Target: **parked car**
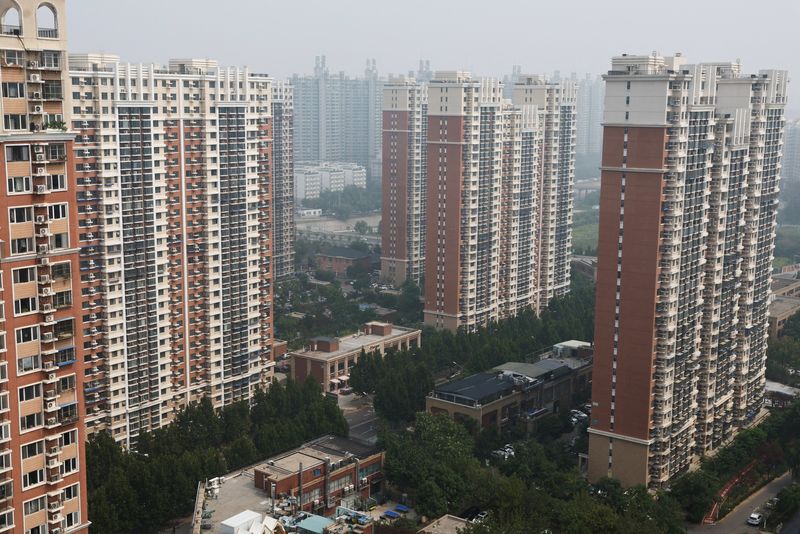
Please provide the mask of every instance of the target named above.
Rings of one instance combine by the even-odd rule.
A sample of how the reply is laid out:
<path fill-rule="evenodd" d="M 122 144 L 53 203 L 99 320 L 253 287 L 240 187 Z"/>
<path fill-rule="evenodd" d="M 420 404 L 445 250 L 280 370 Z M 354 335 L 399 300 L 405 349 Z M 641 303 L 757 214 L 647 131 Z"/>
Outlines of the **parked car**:
<path fill-rule="evenodd" d="M 762 522 L 763 518 L 762 514 L 755 512 L 749 516 L 746 522 L 748 525 L 755 526 L 760 526 Z"/>
<path fill-rule="evenodd" d="M 472 521 L 474 523 L 480 523 L 484 521 L 488 514 L 486 511 L 480 511 L 475 517 Z"/>

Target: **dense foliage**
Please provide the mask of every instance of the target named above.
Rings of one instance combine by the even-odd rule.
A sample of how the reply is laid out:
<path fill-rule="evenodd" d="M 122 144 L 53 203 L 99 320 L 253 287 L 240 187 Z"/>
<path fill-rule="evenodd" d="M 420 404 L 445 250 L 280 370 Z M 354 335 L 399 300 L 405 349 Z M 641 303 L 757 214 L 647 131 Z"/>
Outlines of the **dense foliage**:
<path fill-rule="evenodd" d="M 570 339 L 593 340 L 594 287 L 578 280 L 568 295 L 553 300 L 548 308 L 539 317 L 529 309 L 516 316 L 493 323 L 468 334 L 424 329 L 421 347 L 389 358 L 368 357 L 360 359 L 352 370 L 350 384 L 356 392 L 375 394 L 375 409 L 382 416 L 391 421 L 399 422 L 412 420 L 415 412 L 424 409 L 424 398 L 432 388 L 433 374 L 450 369 L 463 369 L 469 373 L 483 371 L 509 361 L 523 361 L 536 358 L 537 354 L 556 343 Z"/>
<path fill-rule="evenodd" d="M 694 522 L 699 522 L 712 506 L 714 498 L 726 482 L 754 460 L 758 461 L 753 476 L 755 481 L 768 479 L 790 468 L 797 473 L 800 468 L 800 403 L 795 403 L 790 409 L 773 412 L 766 421 L 755 427 L 741 431 L 731 443 L 722 449 L 713 457 L 703 459 L 700 468 L 677 479 L 672 485 L 671 495 L 677 499 L 686 512 L 687 519 Z"/>
<path fill-rule="evenodd" d="M 770 340 L 768 347 L 766 375 L 767 379 L 800 388 L 800 314 L 795 314 L 786 321 L 782 337 L 778 339 Z"/>
<path fill-rule="evenodd" d="M 297 446 L 306 441 L 329 433 L 347 435 L 348 426 L 336 403 L 324 397 L 317 383 L 311 380 L 301 385 L 288 380 L 285 386 L 274 383 L 268 391 L 257 393 L 251 409 L 246 402 L 235 403 L 215 412 L 208 398 L 181 411 L 172 425 L 140 436 L 136 452 L 125 452 L 105 432 L 93 437 L 87 445 L 89 515 L 93 523 L 91 531 L 95 533 L 154 532 L 170 520 L 189 514 L 193 507 L 198 481 L 221 475 Z"/>
<path fill-rule="evenodd" d="M 382 436 L 387 451 L 385 472 L 390 481 L 413 498 L 417 511 L 430 518 L 446 512 L 459 513 L 467 506 L 489 511 L 488 521 L 467 530 L 476 533 L 527 533 L 544 531 L 585 533 L 600 532 L 680 532 L 680 511 L 670 498 L 660 495 L 655 500 L 642 487 L 625 492 L 613 481 L 603 482 L 594 496 L 590 495 L 589 488 L 577 470 L 574 458 L 556 443 L 544 446 L 534 441 L 517 442 L 515 456 L 492 467 L 484 467 L 475 457 L 475 443 L 467 430 L 446 416 L 419 413 L 411 430 L 400 433 L 384 432 Z"/>
<path fill-rule="evenodd" d="M 341 192 L 323 191 L 318 199 L 303 199 L 304 208 L 322 209 L 324 213 L 332 215 L 341 220 L 346 220 L 355 215 L 368 213 L 377 211 L 381 209 L 381 191 L 379 182 L 368 182 L 366 189 L 353 186 L 346 186 Z"/>
<path fill-rule="evenodd" d="M 290 350 L 302 347 L 312 336 L 339 336 L 357 331 L 362 324 L 375 318 L 374 312 L 368 309 L 362 310 L 356 301 L 347 297 L 342 291 L 339 283 L 335 281 L 325 287 L 309 284 L 308 279 L 304 274 L 299 277 L 283 282 L 276 287 L 275 298 L 275 327 L 276 337 L 288 341 Z M 292 312 L 301 313 L 302 317 L 288 315 Z"/>

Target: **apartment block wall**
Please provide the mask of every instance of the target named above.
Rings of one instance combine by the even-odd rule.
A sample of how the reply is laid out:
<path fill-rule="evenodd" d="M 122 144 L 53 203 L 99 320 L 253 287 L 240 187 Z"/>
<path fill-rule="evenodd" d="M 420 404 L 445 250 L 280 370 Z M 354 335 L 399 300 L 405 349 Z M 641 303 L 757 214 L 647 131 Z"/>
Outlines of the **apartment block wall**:
<path fill-rule="evenodd" d="M 83 386 L 85 362 L 90 362 L 92 333 L 84 319 L 87 303 L 82 293 L 79 249 L 77 185 L 72 151 L 75 134 L 67 127 L 70 111 L 64 104 L 67 38 L 64 0 L 0 2 L 0 81 L 2 85 L 2 123 L 0 127 L 0 267 L 0 532 L 88 532 Z"/>
<path fill-rule="evenodd" d="M 762 406 L 770 292 L 770 278 L 786 88 L 786 72 L 766 71 L 743 77 L 739 63 L 686 65 L 682 57 L 665 58 L 653 55 L 615 57 L 606 84 L 595 339 L 595 364 L 589 471 L 591 480 L 614 475 L 627 485 L 640 484 L 659 486 L 686 469 L 700 456 L 716 449 L 753 420 Z"/>
<path fill-rule="evenodd" d="M 139 433 L 168 424 L 179 408 L 208 395 L 216 407 L 248 398 L 271 382 L 273 243 L 276 204 L 285 229 L 285 167 L 290 158 L 291 141 L 284 114 L 290 112 L 290 93 L 266 76 L 235 68 L 221 68 L 209 60 L 171 60 L 169 66 L 122 64 L 116 56 L 88 54 L 71 56 L 70 104 L 73 112 L 72 126 L 79 132 L 75 149 L 79 182 L 80 239 L 85 251 L 81 262 L 98 308 L 90 317 L 97 332 L 98 359 L 87 371 L 88 432 L 107 431 L 118 441 L 133 447 Z M 281 114 L 276 133 L 274 113 Z"/>

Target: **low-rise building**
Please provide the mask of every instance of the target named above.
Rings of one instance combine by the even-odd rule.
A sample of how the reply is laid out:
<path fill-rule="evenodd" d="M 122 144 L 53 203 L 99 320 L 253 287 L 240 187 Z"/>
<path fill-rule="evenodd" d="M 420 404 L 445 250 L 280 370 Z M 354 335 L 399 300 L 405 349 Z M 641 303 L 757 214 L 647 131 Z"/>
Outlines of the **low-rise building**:
<path fill-rule="evenodd" d="M 588 342 L 570 341 L 553 346 L 539 361 L 533 363 L 509 362 L 499 366 L 490 371 L 473 375 L 463 379 L 438 386 L 426 399 L 426 411 L 433 413 L 445 413 L 455 419 L 471 419 L 477 422 L 482 429 L 494 426 L 500 428 L 512 422 L 521 420 L 532 423 L 541 416 L 568 409 L 576 392 L 589 390 L 591 384 L 592 348 Z"/>
<path fill-rule="evenodd" d="M 332 271 L 339 277 L 346 277 L 349 268 L 359 268 L 365 272 L 370 271 L 372 266 L 372 258 L 371 254 L 344 247 L 332 247 L 326 250 L 316 253 L 315 258 L 317 268 L 321 270 Z"/>
<path fill-rule="evenodd" d="M 337 507 L 345 507 L 350 509 L 365 508 L 368 500 L 383 492 L 383 475 L 384 451 L 351 439 L 333 436 L 325 436 L 281 455 L 277 456 L 254 468 L 254 485 L 277 502 L 285 502 L 296 511 L 309 512 L 326 516 L 334 515 Z"/>
<path fill-rule="evenodd" d="M 792 316 L 800 311 L 800 298 L 784 296 L 775 296 L 770 304 L 769 311 L 769 332 L 770 338 L 774 339 L 782 336 L 786 323 Z"/>
<path fill-rule="evenodd" d="M 372 321 L 363 325 L 358 333 L 341 337 L 316 337 L 311 339 L 308 347 L 301 351 L 290 351 L 292 374 L 295 381 L 304 382 L 310 375 L 322 386 L 324 392 L 338 392 L 348 388 L 350 370 L 357 362 L 361 354 L 377 352 L 382 355 L 391 350 L 408 350 L 421 346 L 421 330 L 402 327 L 385 322 Z"/>

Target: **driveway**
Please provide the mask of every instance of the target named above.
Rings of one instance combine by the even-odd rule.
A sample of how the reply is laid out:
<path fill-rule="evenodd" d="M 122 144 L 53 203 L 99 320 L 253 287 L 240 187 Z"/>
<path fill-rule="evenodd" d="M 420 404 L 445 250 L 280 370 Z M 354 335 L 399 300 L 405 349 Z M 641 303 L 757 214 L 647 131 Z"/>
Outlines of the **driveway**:
<path fill-rule="evenodd" d="M 754 534 L 758 532 L 757 528 L 746 525 L 746 520 L 754 510 L 762 506 L 770 499 L 774 497 L 784 488 L 790 485 L 792 481 L 789 471 L 774 480 L 756 492 L 746 499 L 714 525 L 692 525 L 688 528 L 688 532 L 692 533 L 715 532 L 727 534 Z"/>

